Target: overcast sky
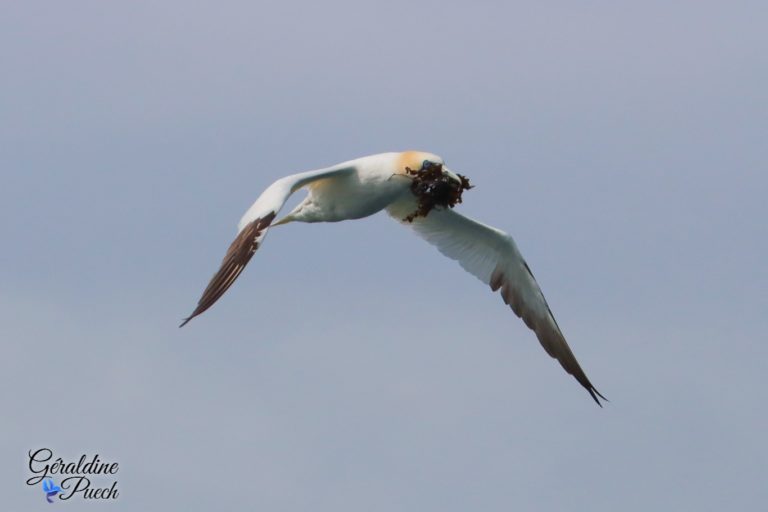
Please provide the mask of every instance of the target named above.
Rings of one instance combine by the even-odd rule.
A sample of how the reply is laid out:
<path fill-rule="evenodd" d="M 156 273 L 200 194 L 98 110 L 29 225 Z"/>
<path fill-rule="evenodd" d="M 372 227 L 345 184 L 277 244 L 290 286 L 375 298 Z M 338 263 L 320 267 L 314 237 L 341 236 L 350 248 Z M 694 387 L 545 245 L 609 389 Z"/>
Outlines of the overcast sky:
<path fill-rule="evenodd" d="M 539 511 L 759 510 L 768 500 L 766 344 L 768 145 L 768 17 L 764 2 L 402 2 L 29 1 L 0 2 L 0 326 L 0 462 L 4 510 L 43 510 L 43 492 L 27 486 L 27 451 L 46 446 L 67 461 L 91 453 L 119 463 L 117 510 L 412 511 Z M 277 227 L 231 291 L 207 313 L 179 330 L 230 242 L 241 214 L 269 183 L 281 176 L 372 153 L 407 149 L 434 151 L 477 186 L 466 194 L 460 211 L 512 233 L 535 273 L 564 332 L 594 385 L 612 401 L 601 410 L 543 349 L 496 294 L 383 214 L 355 222 Z"/>

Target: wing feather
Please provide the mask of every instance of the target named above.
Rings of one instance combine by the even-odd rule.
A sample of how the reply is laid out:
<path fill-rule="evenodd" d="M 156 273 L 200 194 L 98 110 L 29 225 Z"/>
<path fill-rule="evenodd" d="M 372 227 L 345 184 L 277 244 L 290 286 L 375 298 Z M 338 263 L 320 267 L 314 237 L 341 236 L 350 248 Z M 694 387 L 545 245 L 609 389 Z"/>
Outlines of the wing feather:
<path fill-rule="evenodd" d="M 552 357 L 587 390 L 596 402 L 601 405 L 599 398 L 605 399 L 594 387 L 579 364 L 564 337 L 539 286 L 511 236 L 497 229 L 466 217 L 450 209 L 434 209 L 425 217 L 418 217 L 412 222 L 402 222 L 401 211 L 390 210 L 392 216 L 408 226 L 447 257 L 457 261 L 467 271 L 488 285 L 494 292 L 499 291 L 504 301 L 513 311 L 536 335 L 546 352 Z"/>
<path fill-rule="evenodd" d="M 238 234 L 229 247 L 218 270 L 209 282 L 191 315 L 183 320 L 180 327 L 184 326 L 193 318 L 206 311 L 223 295 L 241 274 L 253 255 L 263 242 L 269 228 L 290 195 L 301 188 L 316 181 L 339 175 L 355 172 L 355 166 L 344 163 L 333 167 L 291 175 L 277 180 L 264 191 L 243 216 L 239 224 Z"/>

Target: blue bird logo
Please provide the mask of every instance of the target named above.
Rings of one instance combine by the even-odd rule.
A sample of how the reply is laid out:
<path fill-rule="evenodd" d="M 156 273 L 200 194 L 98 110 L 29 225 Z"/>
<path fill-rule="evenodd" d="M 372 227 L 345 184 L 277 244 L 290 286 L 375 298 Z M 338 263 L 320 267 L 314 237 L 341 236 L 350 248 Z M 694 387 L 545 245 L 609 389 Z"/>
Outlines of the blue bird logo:
<path fill-rule="evenodd" d="M 43 479 L 42 486 L 43 491 L 46 493 L 46 499 L 49 503 L 53 503 L 53 498 L 61 491 L 61 487 L 55 484 L 52 478 L 48 477 L 48 478 Z"/>

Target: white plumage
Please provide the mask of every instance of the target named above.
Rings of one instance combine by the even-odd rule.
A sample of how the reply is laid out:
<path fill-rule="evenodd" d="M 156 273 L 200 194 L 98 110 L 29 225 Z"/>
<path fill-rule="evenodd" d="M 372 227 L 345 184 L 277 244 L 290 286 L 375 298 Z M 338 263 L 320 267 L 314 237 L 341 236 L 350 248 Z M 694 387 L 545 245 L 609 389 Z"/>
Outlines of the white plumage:
<path fill-rule="evenodd" d="M 385 153 L 356 159 L 323 169 L 291 175 L 277 180 L 264 191 L 240 220 L 238 234 L 226 254 L 220 268 L 211 280 L 193 312 L 182 325 L 209 308 L 232 285 L 272 227 L 293 222 L 333 222 L 363 218 L 385 209 L 395 219 L 408 226 L 447 257 L 457 261 L 464 269 L 501 294 L 503 299 L 537 336 L 545 350 L 585 387 L 599 405 L 601 396 L 584 373 L 569 347 L 533 275 L 511 236 L 499 230 L 463 216 L 446 206 L 435 206 L 428 213 L 414 216 L 419 207 L 419 199 L 412 186 L 416 171 L 435 165 L 447 180 L 461 182 L 462 178 L 448 169 L 441 158 L 431 153 L 408 151 L 400 153 Z M 274 220 L 290 195 L 303 187 L 309 189 L 306 198 L 292 211 L 280 220 Z"/>

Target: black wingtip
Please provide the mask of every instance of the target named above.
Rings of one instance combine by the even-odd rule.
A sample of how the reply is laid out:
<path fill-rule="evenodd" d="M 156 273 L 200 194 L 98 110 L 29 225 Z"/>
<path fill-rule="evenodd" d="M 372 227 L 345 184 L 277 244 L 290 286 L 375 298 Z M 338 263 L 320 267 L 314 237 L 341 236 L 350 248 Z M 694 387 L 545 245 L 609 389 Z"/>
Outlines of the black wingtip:
<path fill-rule="evenodd" d="M 605 401 L 605 402 L 609 402 L 610 401 L 606 398 L 598 391 L 593 387 L 588 387 L 587 389 L 594 401 L 595 401 L 602 409 L 603 405 L 600 401 L 599 398 Z"/>
<path fill-rule="evenodd" d="M 185 326 L 194 316 L 195 315 L 188 317 L 183 320 L 183 321 L 179 326 L 179 328 L 181 328 Z"/>

